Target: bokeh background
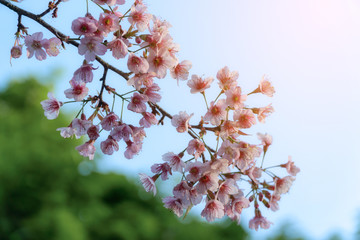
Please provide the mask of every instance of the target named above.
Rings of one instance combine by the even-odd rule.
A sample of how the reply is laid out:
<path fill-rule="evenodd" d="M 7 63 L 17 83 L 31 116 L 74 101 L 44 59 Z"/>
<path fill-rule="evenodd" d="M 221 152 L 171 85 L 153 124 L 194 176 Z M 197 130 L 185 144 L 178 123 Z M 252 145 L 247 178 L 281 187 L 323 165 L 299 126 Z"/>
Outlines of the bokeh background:
<path fill-rule="evenodd" d="M 253 91 L 264 74 L 269 76 L 276 90 L 274 98 L 255 96 L 249 102 L 260 107 L 272 102 L 276 112 L 268 119 L 266 124 L 257 126 L 253 133 L 266 132 L 273 135 L 274 143 L 267 154 L 266 162 L 270 165 L 286 162 L 289 154 L 301 170 L 290 192 L 282 198 L 279 211 L 263 213 L 275 224 L 270 230 L 250 233 L 253 238 L 261 239 L 281 233 L 282 224 L 286 223 L 291 236 L 313 239 L 360 239 L 356 234 L 360 209 L 360 192 L 358 188 L 360 164 L 359 160 L 360 130 L 357 122 L 360 116 L 359 101 L 360 73 L 359 69 L 360 55 L 360 2 L 356 0 L 268 0 L 180 1 L 155 0 L 146 2 L 150 12 L 170 22 L 173 26 L 171 33 L 174 39 L 181 47 L 179 58 L 192 61 L 191 74 L 215 77 L 217 71 L 226 65 L 232 70 L 240 71 L 239 83 L 244 92 Z M 59 220 L 53 219 L 51 224 L 58 226 L 61 219 L 74 218 L 79 221 L 80 204 L 88 199 L 95 199 L 105 193 L 100 191 L 90 197 L 81 196 L 78 200 L 67 199 L 67 191 L 44 197 L 40 191 L 51 192 L 54 186 L 41 188 L 38 183 L 50 183 L 54 179 L 67 178 L 60 185 L 73 187 L 68 191 L 86 193 L 113 186 L 120 189 L 122 182 L 137 182 L 136 176 L 138 172 L 150 173 L 149 169 L 152 164 L 161 160 L 161 155 L 169 151 L 181 151 L 189 137 L 177 134 L 168 121 L 162 126 L 152 128 L 148 131 L 143 150 L 135 159 L 126 160 L 120 152 L 110 157 L 98 156 L 94 167 L 87 160 L 78 167 L 81 160 L 73 147 L 81 143 L 68 143 L 60 138 L 54 129 L 68 124 L 76 107 L 65 108 L 62 120 L 51 121 L 48 127 L 38 102 L 46 98 L 46 89 L 33 83 L 36 88 L 32 91 L 20 83 L 12 85 L 11 80 L 17 82 L 31 75 L 50 87 L 57 97 L 64 100 L 63 94 L 74 71 L 81 65 L 83 58 L 76 55 L 76 50 L 70 46 L 57 57 L 42 62 L 24 57 L 9 63 L 10 49 L 14 42 L 17 20 L 17 15 L 0 5 L 1 32 L 0 59 L 0 88 L 3 92 L 0 113 L 1 124 L 0 157 L 3 179 L 0 193 L 5 202 L 1 210 L 2 226 L 24 226 L 16 219 L 39 218 L 34 223 L 43 232 L 46 227 L 41 228 L 51 213 L 48 208 L 57 212 Z M 159 82 L 163 95 L 161 105 L 173 115 L 183 110 L 200 114 L 206 110 L 200 96 L 191 96 L 184 81 L 177 86 L 176 81 L 168 77 Z M 86 13 L 85 1 L 69 0 L 58 9 L 59 19 L 54 20 L 49 16 L 44 19 L 68 35 L 72 20 Z M 104 173 L 113 172 L 126 175 L 129 180 L 119 176 L 111 175 L 114 180 L 95 173 L 90 175 L 94 182 L 104 181 L 103 185 L 96 187 L 94 183 L 83 183 L 77 169 Z M 46 0 L 24 0 L 19 6 L 38 13 L 47 7 Z M 44 30 L 31 20 L 24 18 L 23 23 L 32 33 Z M 116 75 L 109 75 L 109 82 L 120 88 L 124 83 Z M 11 106 L 22 97 L 33 100 L 31 105 Z M 104 216 L 104 222 L 123 221 L 114 213 Z M 244 211 L 243 223 L 245 228 L 253 213 Z M 60 147 L 59 153 L 64 151 L 62 161 L 50 155 Z M 46 136 L 61 143 L 43 146 Z M 110 205 L 97 210 L 99 215 L 115 209 Z M 55 166 L 48 166 L 58 170 L 57 174 L 48 171 L 45 162 Z M 40 202 L 28 203 L 35 197 L 45 206 L 34 209 Z M 209 98 L 216 98 L 216 89 L 209 91 Z M 141 201 L 136 190 L 131 201 Z M 171 191 L 171 186 L 163 185 L 164 194 Z M 99 229 L 105 232 L 109 224 L 103 223 Z M 91 217 L 94 225 L 98 217 L 95 213 Z M 102 73 L 99 69 L 94 77 L 99 79 Z M 37 160 L 40 155 L 47 156 L 45 161 Z M 29 216 L 19 211 L 35 211 Z M 26 180 L 27 173 L 34 178 L 40 179 Z M 53 37 L 49 32 L 44 31 L 45 37 Z M 7 201 L 14 202 L 14 207 L 10 208 Z M 126 60 L 116 63 L 121 68 Z M 37 189 L 28 193 L 30 186 Z M 145 194 L 146 201 L 154 202 Z M 13 96 L 8 85 L 13 86 Z M 200 215 L 196 208 L 193 215 Z M 69 206 L 72 210 L 61 209 Z M 61 168 L 55 164 L 65 164 Z M 61 236 L 57 239 L 67 239 Z"/>

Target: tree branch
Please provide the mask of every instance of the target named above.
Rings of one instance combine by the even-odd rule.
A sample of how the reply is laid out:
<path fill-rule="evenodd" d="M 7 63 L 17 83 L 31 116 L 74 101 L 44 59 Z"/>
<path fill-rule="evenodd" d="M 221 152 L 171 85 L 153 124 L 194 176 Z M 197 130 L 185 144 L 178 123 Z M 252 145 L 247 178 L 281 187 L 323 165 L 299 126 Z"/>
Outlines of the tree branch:
<path fill-rule="evenodd" d="M 44 16 L 52 10 L 56 8 L 58 4 L 61 4 L 59 3 L 63 0 L 58 0 L 54 5 L 51 1 L 49 4 L 48 9 L 47 9 L 42 13 L 37 15 L 37 17 L 41 18 L 42 17 Z"/>

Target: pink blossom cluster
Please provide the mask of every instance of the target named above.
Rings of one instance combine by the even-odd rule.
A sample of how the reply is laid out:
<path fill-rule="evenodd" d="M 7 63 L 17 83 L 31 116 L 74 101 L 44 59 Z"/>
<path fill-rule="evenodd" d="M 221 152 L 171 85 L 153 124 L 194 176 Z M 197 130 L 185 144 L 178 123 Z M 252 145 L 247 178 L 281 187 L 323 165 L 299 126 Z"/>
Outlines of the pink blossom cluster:
<path fill-rule="evenodd" d="M 59 53 L 59 49 L 61 45 L 61 40 L 56 37 L 54 37 L 49 39 L 43 38 L 43 34 L 44 33 L 40 32 L 33 33 L 35 34 L 25 36 L 24 39 L 25 44 L 27 52 L 27 58 L 31 58 L 35 55 L 36 59 L 40 61 L 47 59 L 47 55 L 52 56 L 57 56 Z M 19 43 L 19 38 L 17 38 L 14 45 L 11 50 L 11 57 L 14 58 L 19 58 L 22 54 L 22 47 L 23 45 Z"/>
<path fill-rule="evenodd" d="M 261 213 L 262 208 L 268 208 L 274 211 L 278 210 L 281 196 L 288 192 L 299 170 L 289 156 L 288 163 L 267 167 L 263 166 L 265 156 L 273 141 L 271 135 L 258 133 L 259 142 L 251 143 L 246 140 L 248 130 L 258 123 L 263 123 L 274 110 L 271 104 L 263 107 L 248 107 L 245 102 L 251 95 L 258 93 L 272 97 L 275 91 L 269 79 L 264 76 L 255 90 L 245 95 L 237 81 L 239 74 L 226 67 L 219 70 L 216 77 L 220 92 L 217 97 L 208 103 L 205 93 L 214 81 L 214 77 L 204 77 L 193 74 L 189 79 L 189 72 L 193 64 L 189 60 L 180 61 L 177 57 L 180 48 L 173 40 L 169 32 L 170 24 L 148 13 L 146 5 L 140 0 L 135 0 L 128 10 L 121 8 L 126 0 L 95 0 L 89 1 L 102 9 L 102 13 L 96 18 L 90 12 L 73 20 L 71 27 L 74 37 L 61 37 L 61 35 L 48 39 L 43 38 L 41 31 L 28 36 L 25 27 L 19 22 L 14 46 L 11 50 L 11 58 L 19 58 L 22 54 L 22 46 L 26 45 L 28 58 L 35 56 L 39 60 L 44 60 L 48 56 L 57 56 L 61 45 L 69 43 L 77 47 L 77 53 L 85 59 L 69 81 L 70 87 L 63 92 L 68 101 L 59 101 L 49 92 L 47 100 L 40 102 L 48 119 L 56 119 L 63 104 L 76 103 L 81 105 L 79 112 L 69 125 L 57 129 L 64 138 L 85 136 L 85 143 L 75 148 L 79 154 L 92 160 L 96 152 L 95 144 L 98 140 L 102 154 L 111 155 L 118 151 L 122 151 L 126 159 L 131 159 L 141 151 L 146 134 L 145 129 L 163 122 L 166 116 L 179 133 L 188 133 L 192 138 L 186 145 L 184 150 L 178 153 L 168 152 L 162 156 L 162 162 L 154 164 L 151 168 L 152 176 L 140 172 L 140 179 L 146 191 L 156 194 L 157 190 L 155 184 L 158 179 L 164 181 L 177 174 L 181 179 L 173 189 L 172 195 L 163 199 L 164 206 L 172 211 L 178 216 L 186 215 L 193 206 L 203 203 L 204 207 L 200 215 L 210 222 L 226 216 L 240 224 L 242 210 L 254 206 L 255 216 L 249 223 L 249 227 L 256 230 L 269 228 L 271 224 Z M 174 79 L 186 81 L 192 95 L 199 93 L 205 98 L 206 110 L 197 124 L 190 124 L 193 114 L 182 111 L 172 116 L 157 105 L 161 99 L 160 88 L 156 81 L 169 75 Z M 107 84 L 107 73 L 109 69 L 126 78 L 128 86 L 132 86 L 133 91 L 117 90 Z M 95 95 L 89 95 L 89 85 L 94 79 L 94 71 L 98 69 L 96 62 L 100 63 L 104 69 L 100 87 Z M 116 70 L 100 57 L 107 56 L 123 62 L 127 69 L 123 71 Z M 123 116 L 127 110 L 138 116 L 138 124 L 126 122 Z M 284 168 L 289 176 L 279 176 L 270 170 L 274 167 Z M 210 134 L 216 141 L 216 146 L 212 147 L 207 142 Z M 122 105 L 121 109 L 114 107 L 115 99 L 120 99 Z M 107 103 L 106 95 L 113 97 L 113 103 Z M 24 44 L 19 43 L 23 37 Z"/>
<path fill-rule="evenodd" d="M 144 129 L 160 123 L 156 115 L 160 115 L 154 107 L 161 99 L 159 84 L 155 83 L 156 79 L 164 78 L 169 70 L 171 76 L 178 81 L 187 80 L 191 66 L 191 62 L 186 60 L 180 63 L 176 55 L 180 47 L 174 42 L 169 32 L 170 24 L 147 13 L 147 7 L 140 1 L 136 1 L 125 14 L 121 13 L 118 4 L 124 4 L 124 1 L 93 1 L 98 5 L 116 6 L 101 13 L 96 20 L 89 12 L 83 17 L 79 17 L 72 22 L 71 29 L 74 34 L 78 36 L 78 54 L 84 56 L 83 64 L 75 71 L 70 83 L 70 88 L 64 92 L 66 98 L 74 101 L 63 102 L 82 102 L 81 118 L 76 118 L 66 127 L 58 129 L 63 137 L 79 137 L 87 134 L 89 140 L 76 148 L 81 155 L 93 160 L 96 149 L 94 145 L 101 132 L 106 133 L 106 139 L 100 143 L 100 149 L 105 154 L 110 155 L 119 150 L 119 141 L 124 141 L 126 145 L 124 152 L 125 158 L 132 158 L 141 151 L 143 140 L 146 134 Z M 127 83 L 135 88 L 131 97 L 125 97 L 129 93 L 121 94 L 109 86 L 103 84 L 100 95 L 90 96 L 87 84 L 93 81 L 93 71 L 98 68 L 93 67 L 93 63 L 98 56 L 104 55 L 110 50 L 111 56 L 117 60 L 127 58 L 127 67 L 131 76 Z M 121 99 L 127 105 L 126 109 L 138 114 L 140 118 L 138 127 L 127 123 L 122 120 L 123 111 L 119 114 L 115 113 L 104 100 L 103 95 L 105 91 Z M 50 119 L 56 118 L 63 103 L 59 104 L 54 104 L 56 100 L 52 95 L 49 99 L 42 102 L 45 114 Z M 91 105 L 92 113 L 87 118 L 84 113 L 84 105 Z M 40 41 L 38 35 L 42 33 L 37 33 L 32 39 L 38 39 L 39 51 L 41 46 L 48 46 Z M 126 31 L 124 20 L 125 16 L 130 26 Z M 129 50 L 133 46 L 138 46 L 138 50 Z M 101 81 L 106 81 L 106 73 Z"/>
<path fill-rule="evenodd" d="M 152 177 L 142 173 L 140 179 L 146 191 L 156 193 L 155 183 L 159 178 L 164 181 L 168 179 L 170 175 L 177 173 L 182 178 L 173 189 L 173 195 L 163 198 L 164 206 L 172 211 L 179 217 L 196 205 L 206 202 L 200 215 L 210 222 L 226 216 L 240 224 L 242 209 L 249 208 L 252 203 L 255 210 L 255 216 L 249 223 L 249 227 L 256 230 L 260 227 L 266 229 L 272 224 L 261 213 L 259 204 L 274 211 L 279 209 L 278 203 L 282 195 L 288 192 L 295 178 L 294 177 L 300 170 L 295 166 L 290 157 L 287 163 L 275 167 L 285 168 L 289 176 L 281 177 L 270 171 L 270 167 L 263 167 L 263 161 L 266 153 L 273 140 L 270 135 L 258 133 L 260 143 L 254 144 L 245 141 L 246 131 L 258 122 L 264 123 L 266 119 L 274 110 L 271 104 L 265 107 L 255 108 L 248 107 L 245 103 L 250 94 L 259 93 L 272 97 L 275 91 L 269 80 L 264 76 L 257 88 L 249 94 L 244 94 L 241 88 L 237 83 L 238 73 L 230 71 L 227 66 L 217 72 L 218 85 L 220 89 L 219 96 L 207 106 L 207 110 L 197 125 L 189 124 L 193 114 L 188 115 L 185 111 L 173 116 L 171 123 L 179 133 L 192 132 L 195 138 L 191 140 L 182 152 L 178 153 L 169 152 L 163 155 L 163 162 L 155 164 L 151 167 Z M 191 93 L 201 93 L 205 98 L 205 90 L 209 88 L 214 79 L 210 77 L 206 78 L 193 75 L 187 83 Z M 206 142 L 204 135 L 210 132 L 214 134 L 219 148 L 213 149 Z M 243 191 L 248 188 L 247 194 Z"/>

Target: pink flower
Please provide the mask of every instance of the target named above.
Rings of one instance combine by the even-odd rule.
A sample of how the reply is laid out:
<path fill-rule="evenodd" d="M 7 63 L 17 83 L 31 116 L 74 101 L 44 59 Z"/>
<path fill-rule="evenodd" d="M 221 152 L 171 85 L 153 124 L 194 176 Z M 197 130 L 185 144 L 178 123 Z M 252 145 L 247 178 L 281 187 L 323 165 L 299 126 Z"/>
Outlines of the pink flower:
<path fill-rule="evenodd" d="M 258 211 L 259 213 L 255 215 L 255 217 L 249 221 L 249 228 L 251 229 L 255 229 L 257 231 L 259 227 L 263 228 L 264 229 L 268 229 L 272 223 L 267 220 L 266 218 L 261 215 L 260 211 Z"/>
<path fill-rule="evenodd" d="M 73 32 L 77 35 L 91 36 L 92 35 L 96 32 L 98 28 L 97 26 L 98 24 L 96 20 L 91 17 L 80 17 L 74 20 L 73 20 L 71 28 Z"/>
<path fill-rule="evenodd" d="M 213 173 L 207 173 L 200 177 L 199 181 L 198 179 L 198 183 L 195 187 L 198 193 L 203 194 L 205 194 L 208 190 L 211 191 L 216 191 L 218 188 L 219 187 L 217 174 Z"/>
<path fill-rule="evenodd" d="M 185 163 L 182 161 L 180 156 L 172 152 L 168 152 L 162 156 L 163 161 L 164 161 L 168 162 L 173 171 L 182 172 L 185 166 Z"/>
<path fill-rule="evenodd" d="M 296 178 L 289 176 L 287 176 L 283 178 L 275 178 L 274 183 L 275 181 L 275 186 L 274 195 L 279 195 L 284 194 L 288 192 L 292 184 L 295 179 Z"/>
<path fill-rule="evenodd" d="M 68 98 L 72 98 L 76 101 L 80 101 L 84 99 L 87 95 L 89 90 L 86 86 L 86 82 L 76 81 L 73 79 L 69 81 L 71 88 L 64 91 L 66 97 Z"/>
<path fill-rule="evenodd" d="M 92 70 L 96 69 L 91 66 L 94 64 L 88 64 L 87 65 L 86 60 L 81 67 L 74 72 L 73 79 L 76 81 L 82 81 L 86 83 L 92 82 L 93 78 L 93 75 Z"/>
<path fill-rule="evenodd" d="M 140 90 L 142 86 L 150 87 L 151 86 L 154 84 L 153 78 L 156 77 L 156 74 L 152 72 L 143 74 L 142 73 L 136 74 L 126 82 L 128 83 L 126 84 L 134 86 L 136 90 Z M 158 89 L 157 91 L 160 89 L 157 84 L 154 85 L 156 85 Z"/>
<path fill-rule="evenodd" d="M 93 0 L 94 2 L 100 5 L 104 5 L 106 4 L 110 6 L 112 6 L 116 4 L 118 4 L 116 3 L 120 0 Z M 125 0 L 121 1 L 122 2 Z"/>
<path fill-rule="evenodd" d="M 236 123 L 236 122 L 228 120 L 225 120 L 221 126 L 220 135 L 221 137 L 225 139 L 230 136 L 238 133 L 239 128 Z"/>
<path fill-rule="evenodd" d="M 49 120 L 56 119 L 58 116 L 60 107 L 64 104 L 63 103 L 59 101 L 54 97 L 52 93 L 49 92 L 47 96 L 48 96 L 49 99 L 42 101 L 41 104 L 44 110 L 44 114 Z"/>
<path fill-rule="evenodd" d="M 128 41 L 122 38 L 115 38 L 115 39 L 108 43 L 107 46 L 112 52 L 112 56 L 117 59 L 124 58 L 128 53 L 128 48 L 126 42 Z"/>
<path fill-rule="evenodd" d="M 257 133 L 259 140 L 263 141 L 262 142 L 262 145 L 265 146 L 269 146 L 271 145 L 273 140 L 271 135 L 267 134 L 265 134 Z"/>
<path fill-rule="evenodd" d="M 270 202 L 269 200 L 270 209 L 275 212 L 275 211 L 279 210 L 279 206 L 278 201 L 280 200 L 280 196 L 278 195 L 273 195 L 275 194 L 271 195 Z"/>
<path fill-rule="evenodd" d="M 220 201 L 216 200 L 209 200 L 206 204 L 206 205 L 201 214 L 202 217 L 205 217 L 208 222 L 211 222 L 215 220 L 215 218 L 222 218 L 224 215 L 224 206 Z"/>
<path fill-rule="evenodd" d="M 76 147 L 76 150 L 78 150 L 79 154 L 85 157 L 89 157 L 90 160 L 93 160 L 95 152 L 96 148 L 95 150 L 94 142 L 95 141 L 91 140 L 81 145 Z"/>
<path fill-rule="evenodd" d="M 261 108 L 258 109 L 258 114 L 257 119 L 258 117 L 259 122 L 264 123 L 265 123 L 265 118 L 269 116 L 270 114 L 274 112 L 274 108 L 273 108 L 270 103 L 268 106 Z"/>
<path fill-rule="evenodd" d="M 226 107 L 225 100 L 223 99 L 219 99 L 215 105 L 215 102 L 213 101 L 211 102 L 208 110 L 204 117 L 205 122 L 206 121 L 210 121 L 211 124 L 216 126 L 220 125 L 221 121 L 224 120 L 225 120 L 227 112 L 226 111 Z"/>
<path fill-rule="evenodd" d="M 173 197 L 169 197 L 171 196 L 163 198 L 164 207 L 171 210 L 179 217 L 181 217 L 183 214 L 183 209 L 182 204 L 180 199 Z"/>
<path fill-rule="evenodd" d="M 174 67 L 172 68 L 170 72 L 171 76 L 179 82 L 179 80 L 187 80 L 189 75 L 189 70 L 191 69 L 192 65 L 191 61 L 185 60 L 180 63 L 179 63 Z"/>
<path fill-rule="evenodd" d="M 182 200 L 183 204 L 184 203 L 189 201 L 190 192 L 191 188 L 188 184 L 187 181 L 181 181 L 180 183 L 176 185 L 173 189 L 173 192 L 174 196 Z"/>
<path fill-rule="evenodd" d="M 28 58 L 30 58 L 35 54 L 36 59 L 41 60 L 39 61 L 46 59 L 46 54 L 43 48 L 44 48 L 44 45 L 48 44 L 48 41 L 50 41 L 46 39 L 42 39 L 43 37 L 43 33 L 41 32 L 36 32 L 35 34 L 29 35 L 25 37 L 25 44 L 27 48 L 27 54 Z"/>
<path fill-rule="evenodd" d="M 202 142 L 198 139 L 194 139 L 190 141 L 187 148 L 187 153 L 194 156 L 196 160 L 205 150 L 205 146 L 203 142 Z"/>
<path fill-rule="evenodd" d="M 261 177 L 262 173 L 262 169 L 259 168 L 254 165 L 252 167 L 248 169 L 245 173 L 249 176 L 249 178 L 257 184 L 259 183 L 257 179 Z"/>
<path fill-rule="evenodd" d="M 108 131 L 112 130 L 112 128 L 116 126 L 119 120 L 119 117 L 113 112 L 111 112 L 101 121 L 101 125 L 104 130 Z"/>
<path fill-rule="evenodd" d="M 95 140 L 100 136 L 99 133 L 99 127 L 98 125 L 94 125 L 90 127 L 89 127 L 87 131 L 88 137 L 89 135 L 90 140 Z"/>
<path fill-rule="evenodd" d="M 103 32 L 105 36 L 110 32 L 112 32 L 117 30 L 120 28 L 119 23 L 119 17 L 112 13 L 101 13 L 100 16 L 99 21 L 99 25 L 98 29 Z"/>
<path fill-rule="evenodd" d="M 234 87 L 224 92 L 227 97 L 226 100 L 226 104 L 232 108 L 234 109 L 238 109 L 242 108 L 244 104 L 242 103 L 246 100 L 247 96 L 248 95 L 241 95 L 241 89 L 238 85 L 238 87 Z"/>
<path fill-rule="evenodd" d="M 64 138 L 70 138 L 71 136 L 75 134 L 75 130 L 71 127 L 61 127 L 63 128 L 59 128 L 55 130 L 60 131 L 60 135 Z"/>
<path fill-rule="evenodd" d="M 13 46 L 11 49 L 11 57 L 16 59 L 20 57 L 22 54 L 22 46 L 20 45 L 16 45 L 18 46 Z"/>
<path fill-rule="evenodd" d="M 208 162 L 209 164 L 209 171 L 213 173 L 219 174 L 220 173 L 225 173 L 229 172 L 229 165 L 230 161 L 224 158 L 219 158 L 215 159 L 214 161 L 214 159 Z"/>
<path fill-rule="evenodd" d="M 141 113 L 146 112 L 146 104 L 144 104 L 148 101 L 148 97 L 142 94 L 135 92 L 131 98 L 131 100 L 129 104 L 128 105 L 127 109 L 137 113 Z"/>
<path fill-rule="evenodd" d="M 137 4 L 135 7 L 134 4 L 131 8 L 131 12 L 128 19 L 131 25 L 136 25 L 137 29 L 141 32 L 145 31 L 148 26 L 149 22 L 151 19 L 152 15 L 144 12 L 148 9 L 147 8 L 145 5 L 141 4 Z"/>
<path fill-rule="evenodd" d="M 287 171 L 290 175 L 295 176 L 300 172 L 300 169 L 294 165 L 294 161 L 293 163 L 291 156 L 288 157 L 288 162 L 285 164 L 279 165 L 282 167 L 286 168 Z"/>
<path fill-rule="evenodd" d="M 239 190 L 234 179 L 226 179 L 220 186 L 218 193 L 218 198 L 221 203 L 226 204 L 229 202 L 230 198 L 229 194 L 230 195 L 233 195 L 238 193 Z"/>
<path fill-rule="evenodd" d="M 155 115 L 151 113 L 145 112 L 146 113 L 142 113 L 143 117 L 139 122 L 140 126 L 144 126 L 142 127 L 148 128 L 152 126 L 150 125 L 156 125 L 158 124 L 158 120 L 156 119 Z"/>
<path fill-rule="evenodd" d="M 132 139 L 133 137 L 134 142 L 139 143 L 143 141 L 144 137 L 146 137 L 146 134 L 143 127 L 135 127 L 131 125 L 130 126 L 133 132 L 132 135 Z"/>
<path fill-rule="evenodd" d="M 185 171 L 185 172 L 189 172 L 189 174 L 185 176 L 188 181 L 196 182 L 201 176 L 203 171 L 204 166 L 203 163 L 199 162 L 189 162 L 186 164 Z"/>
<path fill-rule="evenodd" d="M 136 74 L 139 73 L 145 73 L 147 72 L 149 68 L 149 64 L 147 60 L 145 58 L 139 57 L 132 53 L 129 53 L 129 55 L 127 63 L 128 69 L 132 72 Z"/>
<path fill-rule="evenodd" d="M 222 144 L 218 151 L 219 156 L 220 156 L 230 161 L 231 161 L 240 157 L 240 152 L 238 146 L 234 143 L 232 143 L 228 140 L 224 140 Z"/>
<path fill-rule="evenodd" d="M 168 176 L 169 174 L 172 175 L 171 168 L 169 164 L 168 163 L 164 163 L 162 164 L 155 164 L 151 166 L 151 170 L 153 173 L 161 175 L 161 179 L 164 181 L 168 179 Z"/>
<path fill-rule="evenodd" d="M 140 180 L 143 186 L 146 191 L 147 192 L 148 192 L 152 191 L 155 197 L 156 193 L 156 188 L 155 183 L 153 179 L 153 178 L 150 177 L 143 173 L 139 173 Z"/>
<path fill-rule="evenodd" d="M 189 121 L 193 114 L 189 115 L 184 111 L 180 111 L 179 114 L 175 115 L 174 114 L 172 120 L 171 118 L 171 123 L 176 129 L 179 133 L 187 132 L 189 127 Z"/>
<path fill-rule="evenodd" d="M 225 91 L 233 88 L 237 85 L 237 81 L 238 77 L 239 76 L 237 71 L 231 72 L 229 70 L 227 66 L 226 66 L 217 72 L 217 78 L 219 81 L 219 87 Z"/>
<path fill-rule="evenodd" d="M 153 103 L 159 102 L 161 99 L 161 95 L 157 93 L 160 89 L 160 87 L 155 83 L 154 83 L 149 86 L 148 86 L 144 89 L 143 94 L 148 97 L 149 101 Z"/>
<path fill-rule="evenodd" d="M 275 92 L 274 88 L 271 84 L 269 80 L 267 78 L 263 77 L 259 85 L 260 92 L 265 95 L 271 97 L 272 97 Z"/>
<path fill-rule="evenodd" d="M 54 37 L 50 39 L 44 44 L 44 48 L 46 49 L 46 53 L 50 56 L 57 56 L 59 53 L 59 46 L 61 46 L 61 42 L 59 38 Z"/>
<path fill-rule="evenodd" d="M 134 134 L 133 133 L 133 130 L 126 124 L 122 124 L 119 126 L 114 127 L 110 133 L 110 134 L 116 141 L 120 141 L 122 139 L 126 142 L 130 140 L 130 135 Z"/>
<path fill-rule="evenodd" d="M 148 58 L 149 66 L 149 71 L 155 72 L 157 76 L 157 77 L 161 79 L 165 77 L 167 73 L 167 69 L 169 69 L 175 66 L 176 64 L 176 60 L 174 60 L 166 50 L 167 49 L 161 49 L 163 50 L 152 51 L 151 50 Z"/>
<path fill-rule="evenodd" d="M 80 44 L 78 47 L 78 53 L 81 55 L 85 55 L 85 58 L 88 62 L 96 60 L 95 59 L 97 54 L 98 55 L 103 55 L 106 53 L 107 49 L 107 47 L 106 46 L 102 44 L 102 42 L 101 38 L 95 37 L 85 37 L 80 40 Z"/>
<path fill-rule="evenodd" d="M 119 146 L 116 140 L 114 139 L 110 136 L 108 136 L 108 137 L 105 141 L 101 142 L 100 146 L 103 153 L 108 155 L 112 155 L 114 152 L 119 150 Z"/>
<path fill-rule="evenodd" d="M 235 197 L 232 203 L 232 210 L 234 214 L 236 214 L 240 215 L 242 212 L 243 208 L 248 208 L 250 205 L 250 203 L 248 199 L 243 196 Z"/>
<path fill-rule="evenodd" d="M 75 134 L 78 138 L 79 137 L 83 135 L 87 134 L 87 130 L 92 126 L 92 122 L 83 118 L 82 119 L 76 118 L 72 121 L 71 125 L 75 132 Z"/>
<path fill-rule="evenodd" d="M 138 154 L 140 151 L 142 147 L 142 143 L 140 142 L 134 142 L 128 141 L 126 142 L 127 146 L 126 149 L 124 153 L 124 156 L 128 159 L 132 159 L 134 155 Z"/>
<path fill-rule="evenodd" d="M 190 92 L 194 94 L 194 93 L 203 92 L 207 89 L 211 87 L 210 86 L 214 79 L 211 77 L 204 79 L 196 75 L 192 75 L 191 80 L 188 81 L 187 84 L 191 89 Z"/>
<path fill-rule="evenodd" d="M 256 118 L 252 111 L 248 109 L 242 109 L 240 110 L 236 110 L 234 113 L 233 118 L 237 123 L 238 127 L 243 128 L 249 128 L 253 125 L 256 124 Z"/>

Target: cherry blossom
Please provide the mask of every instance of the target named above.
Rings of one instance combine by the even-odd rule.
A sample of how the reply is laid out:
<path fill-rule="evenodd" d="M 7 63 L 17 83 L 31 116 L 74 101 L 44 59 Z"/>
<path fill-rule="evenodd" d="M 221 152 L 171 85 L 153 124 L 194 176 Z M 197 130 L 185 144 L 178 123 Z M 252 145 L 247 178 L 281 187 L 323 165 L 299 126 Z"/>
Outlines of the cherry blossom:
<path fill-rule="evenodd" d="M 173 78 L 177 80 L 177 81 L 182 80 L 187 80 L 189 75 L 189 70 L 191 69 L 192 65 L 191 61 L 185 60 L 180 63 L 179 63 L 171 69 L 170 73 L 172 77 Z"/>
<path fill-rule="evenodd" d="M 27 48 L 27 54 L 28 58 L 30 58 L 35 54 L 36 59 L 40 60 L 41 61 L 46 59 L 46 54 L 44 49 L 43 48 L 47 45 L 49 40 L 45 39 L 43 39 L 43 33 L 41 32 L 36 32 L 35 34 L 29 35 L 25 37 L 25 44 Z"/>
<path fill-rule="evenodd" d="M 194 93 L 203 92 L 211 86 L 209 85 L 213 82 L 214 78 L 210 77 L 204 79 L 196 75 L 192 75 L 191 80 L 188 81 L 187 85 L 191 88 L 190 92 L 194 94 Z"/>
<path fill-rule="evenodd" d="M 259 213 L 259 214 L 254 217 L 254 218 L 250 220 L 249 224 L 249 228 L 251 229 L 255 229 L 257 231 L 259 227 L 263 228 L 264 229 L 268 229 L 272 223 L 270 222 L 264 217 Z"/>
<path fill-rule="evenodd" d="M 222 218 L 224 215 L 224 206 L 220 201 L 216 200 L 209 200 L 206 204 L 205 208 L 204 209 L 201 213 L 201 216 L 205 218 L 206 218 L 207 221 L 211 222 L 215 220 L 215 218 Z"/>
<path fill-rule="evenodd" d="M 76 146 L 76 150 L 78 150 L 79 154 L 85 157 L 87 157 L 91 160 L 93 160 L 96 149 L 95 150 L 94 142 L 95 141 L 91 140 L 77 147 Z"/>
<path fill-rule="evenodd" d="M 286 168 L 287 171 L 290 175 L 295 176 L 300 172 L 300 169 L 294 165 L 294 161 L 293 163 L 291 156 L 288 157 L 288 162 L 285 164 L 283 164 L 280 166 Z"/>
<path fill-rule="evenodd" d="M 82 82 L 76 81 L 73 79 L 69 81 L 71 88 L 64 91 L 66 97 L 68 98 L 72 98 L 76 101 L 80 101 L 84 99 L 87 95 L 89 90 L 86 86 L 85 82 Z"/>
<path fill-rule="evenodd" d="M 145 58 L 139 57 L 132 53 L 129 53 L 129 55 L 127 65 L 130 71 L 134 72 L 135 74 L 138 73 L 145 73 L 147 72 L 149 68 L 149 64 L 147 60 Z"/>
<path fill-rule="evenodd" d="M 218 71 L 217 76 L 216 76 L 219 81 L 219 86 L 222 90 L 226 91 L 231 89 L 237 85 L 238 73 L 237 71 L 231 72 L 230 71 L 226 65 L 225 67 Z"/>
<path fill-rule="evenodd" d="M 43 106 L 45 116 L 50 120 L 55 119 L 58 117 L 60 107 L 64 104 L 63 103 L 57 100 L 52 93 L 49 92 L 48 95 L 48 100 L 45 100 L 41 102 L 42 108 Z"/>
<path fill-rule="evenodd" d="M 182 111 L 178 114 L 173 116 L 172 120 L 171 118 L 171 123 L 176 129 L 179 133 L 187 132 L 189 127 L 189 121 L 193 114 L 189 115 L 184 111 Z"/>
<path fill-rule="evenodd" d="M 172 152 L 168 152 L 162 156 L 162 159 L 167 162 L 168 162 L 171 167 L 173 171 L 182 172 L 185 166 L 185 163 L 182 161 L 180 156 Z"/>
<path fill-rule="evenodd" d="M 147 192 L 153 192 L 154 197 L 156 194 L 156 188 L 155 183 L 153 179 L 153 178 L 150 177 L 143 173 L 139 173 L 140 180 L 142 184 Z"/>
<path fill-rule="evenodd" d="M 85 37 L 80 40 L 80 44 L 78 48 L 78 51 L 80 55 L 85 55 L 85 59 L 89 62 L 94 61 L 97 55 L 103 55 L 106 53 L 107 49 L 107 47 L 100 42 L 103 40 L 97 37 Z"/>
<path fill-rule="evenodd" d="M 148 102 L 148 97 L 145 95 L 137 93 L 134 93 L 129 104 L 128 105 L 127 109 L 137 113 L 144 113 L 146 110 L 146 106 L 145 104 L 147 100 Z"/>
<path fill-rule="evenodd" d="M 130 17 L 128 19 L 130 23 L 131 24 L 136 25 L 137 29 L 141 32 L 145 31 L 145 30 L 148 26 L 149 23 L 152 16 L 151 14 L 144 12 L 148 9 L 147 8 L 145 5 L 141 4 L 137 4 L 136 6 L 132 6 L 131 9 Z"/>

